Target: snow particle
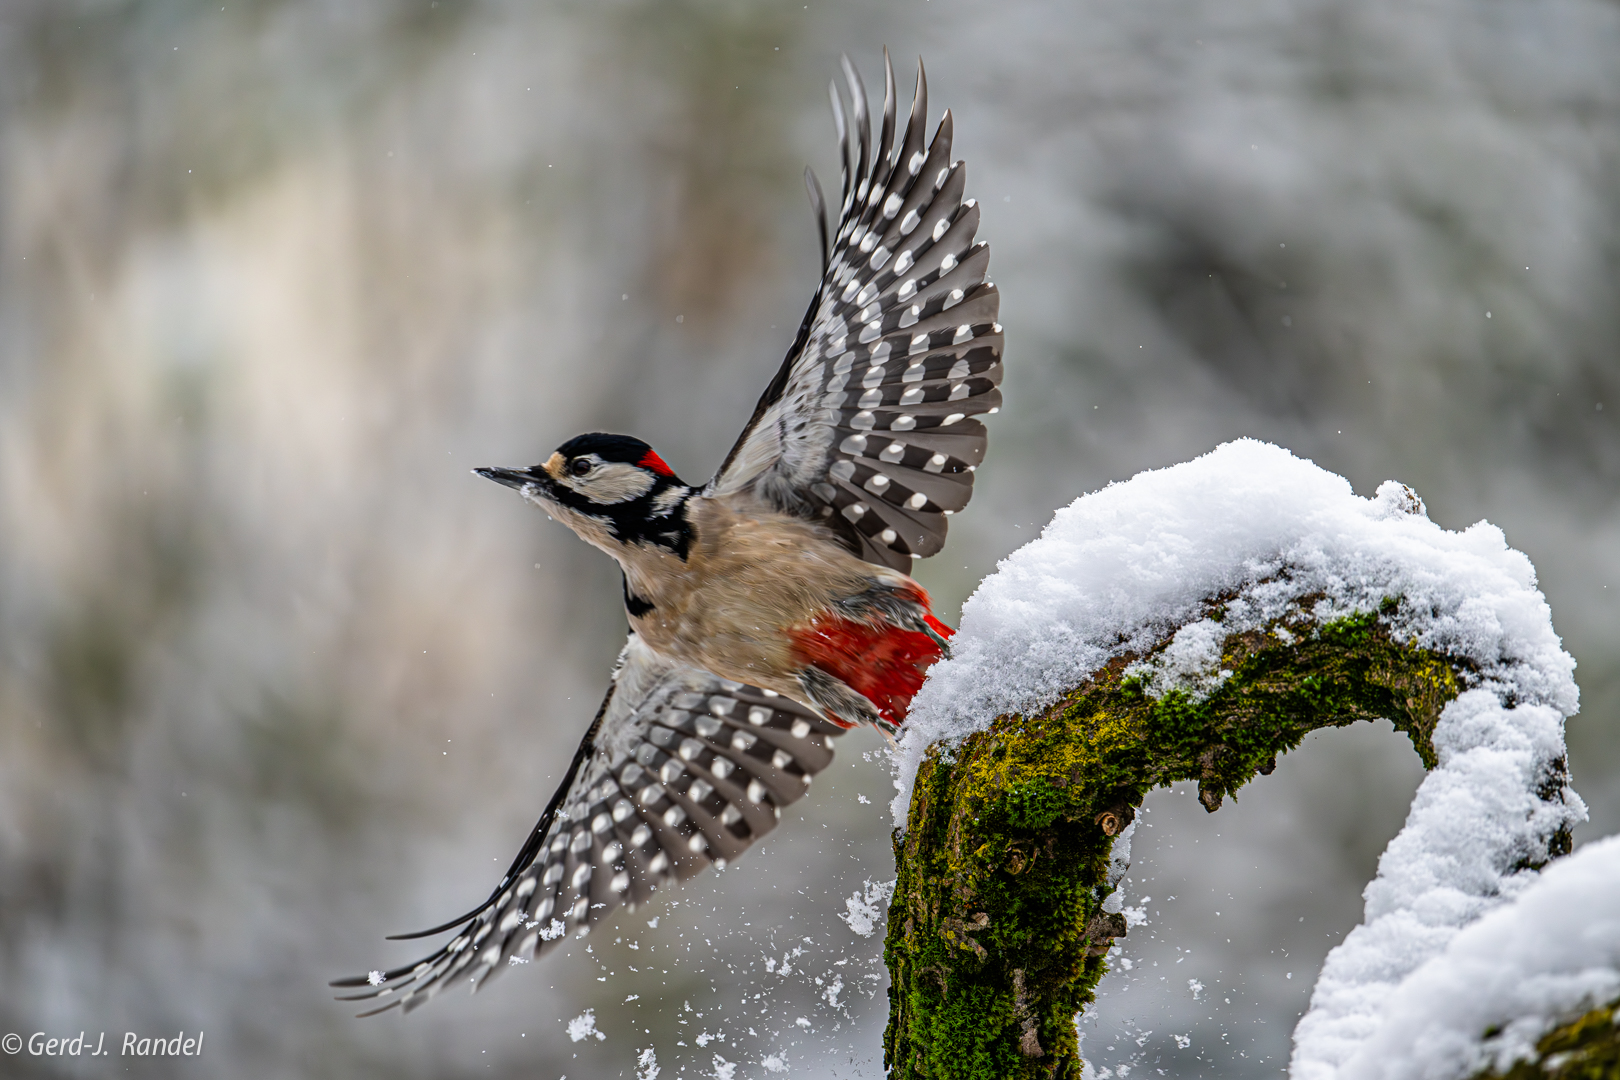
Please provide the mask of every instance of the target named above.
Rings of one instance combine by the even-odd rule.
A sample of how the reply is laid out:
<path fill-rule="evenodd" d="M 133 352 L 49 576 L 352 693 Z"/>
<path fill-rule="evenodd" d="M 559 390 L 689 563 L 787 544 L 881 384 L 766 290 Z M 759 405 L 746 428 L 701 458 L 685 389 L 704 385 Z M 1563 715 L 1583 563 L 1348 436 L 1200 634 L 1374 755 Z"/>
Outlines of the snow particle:
<path fill-rule="evenodd" d="M 854 933 L 863 938 L 871 936 L 881 921 L 887 904 L 893 894 L 896 881 L 874 883 L 868 880 L 863 883 L 863 891 L 856 893 L 844 901 L 848 911 L 837 916 L 846 923 Z"/>
<path fill-rule="evenodd" d="M 570 1040 L 577 1043 L 588 1037 L 594 1036 L 599 1042 L 605 1040 L 606 1035 L 596 1029 L 596 1020 L 594 1014 L 594 1009 L 588 1009 L 583 1013 L 568 1022 L 567 1031 Z"/>

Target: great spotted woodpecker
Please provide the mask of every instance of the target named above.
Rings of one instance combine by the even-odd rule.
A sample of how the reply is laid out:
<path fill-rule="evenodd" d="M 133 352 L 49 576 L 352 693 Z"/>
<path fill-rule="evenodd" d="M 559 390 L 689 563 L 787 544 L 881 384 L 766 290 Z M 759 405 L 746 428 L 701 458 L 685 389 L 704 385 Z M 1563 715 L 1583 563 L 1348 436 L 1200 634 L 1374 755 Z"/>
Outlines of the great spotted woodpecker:
<path fill-rule="evenodd" d="M 850 107 L 830 88 L 843 159 L 842 210 L 830 244 L 820 187 L 808 169 L 805 183 L 821 227 L 824 274 L 790 350 L 715 477 L 701 487 L 688 486 L 647 443 L 624 435 L 582 434 L 532 468 L 476 471 L 514 489 L 620 563 L 630 634 L 607 693 L 558 790 L 500 884 L 477 909 L 415 938 L 460 927 L 449 943 L 419 963 L 334 983 L 409 1011 L 461 976 L 476 986 L 511 963 L 526 961 L 571 931 L 581 937 L 613 909 L 645 900 L 661 882 L 733 860 L 774 824 L 832 758 L 832 738 L 861 723 L 896 731 L 928 665 L 944 654 L 951 631 L 932 615 L 925 591 L 906 573 L 913 561 L 942 549 L 948 517 L 965 506 L 986 445 L 986 429 L 973 415 L 998 411 L 1002 342 L 997 290 L 986 279 L 988 246 L 974 241 L 980 209 L 962 198 L 966 170 L 950 158 L 952 122 L 948 111 L 926 146 L 927 94 L 921 63 L 909 120 L 897 145 L 895 80 L 885 51 L 885 98 L 880 135 L 872 147 L 864 85 L 845 57 Z"/>

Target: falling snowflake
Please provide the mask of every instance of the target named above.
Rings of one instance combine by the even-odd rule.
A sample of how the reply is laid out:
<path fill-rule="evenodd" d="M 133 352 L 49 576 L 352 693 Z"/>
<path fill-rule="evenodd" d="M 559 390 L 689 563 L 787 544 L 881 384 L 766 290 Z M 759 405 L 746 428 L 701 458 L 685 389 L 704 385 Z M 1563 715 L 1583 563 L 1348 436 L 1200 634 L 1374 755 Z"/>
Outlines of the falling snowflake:
<path fill-rule="evenodd" d="M 572 1042 L 579 1042 L 589 1036 L 593 1036 L 600 1041 L 606 1038 L 604 1033 L 596 1029 L 596 1021 L 593 1009 L 587 1009 L 584 1013 L 568 1022 L 567 1032 Z"/>
<path fill-rule="evenodd" d="M 873 933 L 883 916 L 885 907 L 892 896 L 896 883 L 892 881 L 875 883 L 869 880 L 864 882 L 864 889 L 845 900 L 847 912 L 838 915 L 858 936 L 867 937 Z"/>

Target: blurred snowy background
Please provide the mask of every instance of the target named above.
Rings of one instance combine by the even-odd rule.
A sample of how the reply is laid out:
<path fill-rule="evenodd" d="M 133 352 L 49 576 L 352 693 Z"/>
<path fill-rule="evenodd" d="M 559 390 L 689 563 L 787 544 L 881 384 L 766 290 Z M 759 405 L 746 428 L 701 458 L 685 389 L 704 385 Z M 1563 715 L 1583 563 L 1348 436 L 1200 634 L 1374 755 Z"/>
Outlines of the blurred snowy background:
<path fill-rule="evenodd" d="M 921 575 L 948 620 L 981 577 L 1077 494 L 1247 434 L 1276 441 L 1371 490 L 1390 477 L 1412 484 L 1447 528 L 1489 517 L 1535 562 L 1585 696 L 1569 731 L 1574 781 L 1593 809 L 1579 842 L 1620 828 L 1620 9 L 1610 0 L 1155 0 L 1081 3 L 404 0 L 4 0 L 0 34 L 0 1032 L 208 1032 L 205 1063 L 133 1065 L 128 1075 L 622 1077 L 653 1047 L 663 1076 L 879 1077 L 885 1009 L 879 937 L 859 939 L 837 916 L 863 881 L 891 878 L 881 739 L 860 733 L 775 835 L 727 873 L 703 877 L 563 954 L 412 1014 L 359 1021 L 327 996 L 326 979 L 415 959 L 422 948 L 381 938 L 441 921 L 483 898 L 537 816 L 598 700 L 625 627 L 610 562 L 469 468 L 533 463 L 576 432 L 619 429 L 646 437 L 690 481 L 710 475 L 781 356 L 813 287 L 817 248 L 799 169 L 838 181 L 824 86 L 847 50 L 877 88 L 887 43 L 908 96 L 914 56 L 927 58 L 934 118 L 950 106 L 1004 297 L 1008 381 L 975 501 Z M 1276 1076 L 1323 954 L 1360 918 L 1360 895 L 1420 776 L 1413 752 L 1384 727 L 1322 734 L 1212 818 L 1184 791 L 1151 796 L 1127 896 L 1147 910 L 1084 1028 L 1086 1055 L 1114 1075 Z M 114 1063 L 21 1057 L 4 1062 L 6 1076 L 101 1076 Z M 590 1009 L 603 1039 L 570 1040 L 567 1023 Z"/>

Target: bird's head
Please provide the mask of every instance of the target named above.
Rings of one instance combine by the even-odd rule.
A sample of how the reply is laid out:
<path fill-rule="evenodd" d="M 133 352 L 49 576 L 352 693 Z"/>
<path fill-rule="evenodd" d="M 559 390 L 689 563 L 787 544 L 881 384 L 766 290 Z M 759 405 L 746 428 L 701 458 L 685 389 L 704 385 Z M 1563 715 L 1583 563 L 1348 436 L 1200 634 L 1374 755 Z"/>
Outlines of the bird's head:
<path fill-rule="evenodd" d="M 527 469 L 478 468 L 475 473 L 515 489 L 591 543 L 615 555 L 624 547 L 648 545 L 686 556 L 687 528 L 682 507 L 691 490 L 647 443 L 629 436 L 590 432 L 565 442 L 544 462 Z"/>

